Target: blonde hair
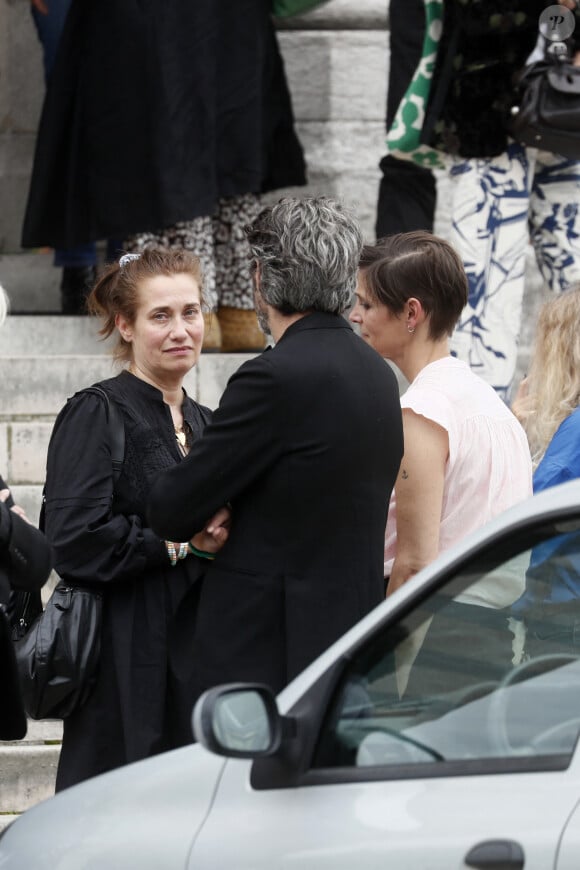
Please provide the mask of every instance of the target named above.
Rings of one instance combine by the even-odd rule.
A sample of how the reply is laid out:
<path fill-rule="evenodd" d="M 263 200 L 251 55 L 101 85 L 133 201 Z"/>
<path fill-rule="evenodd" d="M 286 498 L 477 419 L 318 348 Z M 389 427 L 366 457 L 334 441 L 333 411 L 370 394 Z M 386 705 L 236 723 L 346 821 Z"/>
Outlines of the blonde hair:
<path fill-rule="evenodd" d="M 528 380 L 528 389 L 533 409 L 524 422 L 530 446 L 534 467 L 540 462 L 553 436 L 560 425 L 578 406 L 580 399 L 580 285 L 562 293 L 542 306 L 537 323 L 535 345 Z"/>
<path fill-rule="evenodd" d="M 9 300 L 7 295 L 4 289 L 0 283 L 0 325 L 1 327 L 4 323 L 9 310 Z"/>

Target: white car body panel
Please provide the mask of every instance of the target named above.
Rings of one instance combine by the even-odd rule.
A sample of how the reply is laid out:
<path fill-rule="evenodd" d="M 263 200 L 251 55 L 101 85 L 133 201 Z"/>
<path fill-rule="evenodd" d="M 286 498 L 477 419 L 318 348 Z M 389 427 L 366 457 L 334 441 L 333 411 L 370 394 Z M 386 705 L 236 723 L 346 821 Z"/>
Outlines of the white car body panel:
<path fill-rule="evenodd" d="M 209 753 L 199 745 L 193 745 L 148 759 L 87 781 L 69 789 L 29 810 L 6 830 L 0 842 L 0 870 L 129 870 L 164 870 L 168 868 L 185 868 L 194 839 L 208 813 L 225 760 Z"/>
<path fill-rule="evenodd" d="M 486 840 L 515 840 L 523 847 L 526 857 L 525 870 L 548 870 L 555 867 L 556 847 L 566 821 L 577 802 L 579 793 L 578 769 L 560 773 L 542 773 L 366 782 L 257 792 L 250 787 L 248 762 L 228 761 L 212 810 L 196 841 L 188 870 L 221 870 L 229 866 L 241 870 L 278 870 L 299 867 L 303 870 L 443 870 L 465 867 L 464 858 L 472 847 Z M 574 870 L 578 869 L 580 852 L 576 851 Z"/>

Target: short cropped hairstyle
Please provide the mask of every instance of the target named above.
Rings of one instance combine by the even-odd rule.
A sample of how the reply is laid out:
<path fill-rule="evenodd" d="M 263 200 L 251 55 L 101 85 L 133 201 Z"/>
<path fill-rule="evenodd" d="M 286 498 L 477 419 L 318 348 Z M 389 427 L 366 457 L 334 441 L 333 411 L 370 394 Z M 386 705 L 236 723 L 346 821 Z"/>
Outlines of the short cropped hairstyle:
<path fill-rule="evenodd" d="M 9 308 L 9 301 L 6 293 L 0 284 L 0 327 L 3 325 L 7 316 Z"/>
<path fill-rule="evenodd" d="M 284 198 L 274 205 L 264 209 L 246 229 L 254 269 L 259 265 L 260 291 L 264 301 L 285 315 L 312 310 L 341 314 L 350 306 L 356 286 L 358 263 L 362 247 L 361 230 L 354 216 L 338 202 L 326 197 L 310 198 Z"/>
<path fill-rule="evenodd" d="M 429 338 L 436 340 L 451 334 L 468 299 L 468 281 L 461 259 L 452 246 L 445 240 L 425 231 L 414 231 L 388 236 L 373 245 L 364 246 L 360 260 L 360 267 L 364 274 L 365 288 L 371 297 L 395 314 L 400 314 L 409 298 L 413 297 L 419 300 L 429 318 Z"/>
<path fill-rule="evenodd" d="M 101 318 L 103 323 L 99 333 L 105 338 L 109 337 L 115 330 L 116 315 L 121 314 L 131 325 L 135 320 L 139 301 L 138 294 L 139 286 L 142 281 L 161 275 L 170 276 L 177 274 L 186 274 L 191 276 L 199 286 L 201 303 L 205 304 L 202 292 L 202 271 L 199 258 L 189 251 L 184 249 L 153 248 L 145 250 L 139 255 L 128 254 L 121 257 L 119 261 L 109 265 L 97 281 L 88 297 L 87 304 L 90 313 Z M 115 359 L 125 362 L 131 361 L 132 355 L 131 343 L 127 342 L 119 335 L 117 345 L 113 352 Z"/>

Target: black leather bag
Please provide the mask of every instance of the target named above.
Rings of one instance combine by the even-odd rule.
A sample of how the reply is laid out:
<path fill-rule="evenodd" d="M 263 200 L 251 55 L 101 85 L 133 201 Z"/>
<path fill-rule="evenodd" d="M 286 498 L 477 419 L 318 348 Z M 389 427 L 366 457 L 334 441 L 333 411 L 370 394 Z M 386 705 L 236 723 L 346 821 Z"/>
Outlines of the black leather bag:
<path fill-rule="evenodd" d="M 531 64 L 520 74 L 517 85 L 517 97 L 507 121 L 508 132 L 517 141 L 525 145 L 539 148 L 572 159 L 580 159 L 580 68 L 573 66 L 568 60 L 548 59 Z"/>
<path fill-rule="evenodd" d="M 102 595 L 97 589 L 60 582 L 56 587 L 42 612 L 40 599 L 28 592 L 13 601 L 10 616 L 15 651 L 24 706 L 27 714 L 32 719 L 65 718 L 82 705 L 92 690 L 97 676 L 100 656 L 102 613 Z M 91 387 L 84 391 L 98 393 L 105 403 L 109 430 L 114 486 L 121 474 L 124 456 L 125 442 L 124 422 L 118 405 L 99 387 Z M 44 527 L 44 497 L 39 526 Z"/>
<path fill-rule="evenodd" d="M 14 643 L 24 706 L 28 715 L 33 719 L 54 718 L 65 718 L 85 701 L 93 687 L 98 668 L 100 653 L 102 598 L 98 592 L 84 588 L 67 586 L 63 582 L 55 588 L 45 609 L 25 635 Z"/>

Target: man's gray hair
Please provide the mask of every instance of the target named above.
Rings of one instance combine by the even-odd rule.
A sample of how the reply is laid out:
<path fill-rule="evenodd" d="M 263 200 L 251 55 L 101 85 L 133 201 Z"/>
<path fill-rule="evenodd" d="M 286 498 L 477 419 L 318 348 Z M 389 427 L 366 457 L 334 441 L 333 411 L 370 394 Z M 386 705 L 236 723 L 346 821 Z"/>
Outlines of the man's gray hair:
<path fill-rule="evenodd" d="M 362 248 L 362 234 L 356 218 L 341 204 L 328 197 L 284 198 L 274 205 L 264 209 L 246 230 L 253 260 L 260 266 L 260 292 L 265 302 L 285 314 L 314 310 L 340 314 L 350 306 L 357 281 L 358 263 Z"/>
<path fill-rule="evenodd" d="M 1 284 L 0 286 L 0 327 L 4 324 L 9 308 L 9 301 L 7 295 L 4 290 Z"/>

